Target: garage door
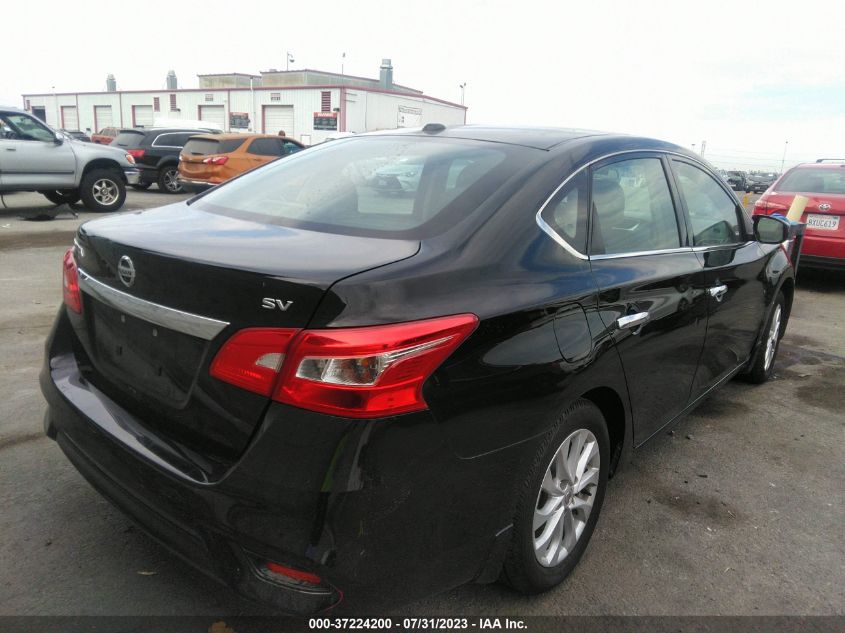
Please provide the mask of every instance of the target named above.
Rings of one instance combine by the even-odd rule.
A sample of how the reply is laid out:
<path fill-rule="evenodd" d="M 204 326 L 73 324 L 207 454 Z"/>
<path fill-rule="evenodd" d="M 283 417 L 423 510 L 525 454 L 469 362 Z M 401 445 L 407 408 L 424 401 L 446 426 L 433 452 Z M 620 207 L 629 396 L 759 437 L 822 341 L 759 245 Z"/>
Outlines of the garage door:
<path fill-rule="evenodd" d="M 133 105 L 132 107 L 133 119 L 133 126 L 140 126 L 149 127 L 153 125 L 153 110 L 152 106 Z"/>
<path fill-rule="evenodd" d="M 68 130 L 79 130 L 79 124 L 77 110 L 76 106 L 61 106 L 62 120 L 62 128 Z"/>
<path fill-rule="evenodd" d="M 264 133 L 271 134 L 277 134 L 280 130 L 284 130 L 287 136 L 294 137 L 294 111 L 293 106 L 287 106 L 265 105 L 263 111 Z"/>
<path fill-rule="evenodd" d="M 111 106 L 94 106 L 95 126 L 95 132 L 107 127 L 113 127 L 112 109 Z"/>
<path fill-rule="evenodd" d="M 200 120 L 209 123 L 213 123 L 222 130 L 226 130 L 225 122 L 224 109 L 224 105 L 200 105 L 199 110 Z"/>

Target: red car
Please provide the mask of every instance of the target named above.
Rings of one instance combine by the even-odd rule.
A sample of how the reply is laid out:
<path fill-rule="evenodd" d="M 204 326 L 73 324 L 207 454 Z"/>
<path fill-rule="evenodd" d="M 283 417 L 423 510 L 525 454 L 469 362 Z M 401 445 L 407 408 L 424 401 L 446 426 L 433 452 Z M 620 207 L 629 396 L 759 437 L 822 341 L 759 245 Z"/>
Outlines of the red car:
<path fill-rule="evenodd" d="M 801 252 L 801 266 L 845 270 L 845 183 L 845 158 L 831 163 L 821 159 L 815 163 L 802 164 L 790 169 L 774 182 L 754 205 L 754 215 L 786 214 L 796 194 L 807 196 L 809 200 L 801 220 L 807 225 Z"/>

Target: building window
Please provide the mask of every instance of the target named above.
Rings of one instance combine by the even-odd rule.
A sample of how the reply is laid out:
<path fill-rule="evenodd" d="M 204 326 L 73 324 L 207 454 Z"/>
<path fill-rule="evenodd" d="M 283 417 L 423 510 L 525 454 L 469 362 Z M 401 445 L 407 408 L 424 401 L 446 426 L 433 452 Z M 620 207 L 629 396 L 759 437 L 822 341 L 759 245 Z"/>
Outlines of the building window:
<path fill-rule="evenodd" d="M 213 95 L 212 93 L 209 93 L 205 94 L 204 98 L 206 102 L 210 102 L 213 101 Z"/>
<path fill-rule="evenodd" d="M 280 101 L 281 99 L 280 93 L 271 93 L 270 96 L 270 100 L 273 101 Z"/>
<path fill-rule="evenodd" d="M 160 110 L 160 98 L 158 97 L 154 97 L 153 102 L 153 108 L 155 112 L 159 112 Z"/>
<path fill-rule="evenodd" d="M 321 91 L 321 112 L 331 112 L 331 91 Z"/>
<path fill-rule="evenodd" d="M 169 96 L 170 106 L 170 110 L 172 111 L 176 111 L 177 109 L 176 94 L 170 94 Z"/>

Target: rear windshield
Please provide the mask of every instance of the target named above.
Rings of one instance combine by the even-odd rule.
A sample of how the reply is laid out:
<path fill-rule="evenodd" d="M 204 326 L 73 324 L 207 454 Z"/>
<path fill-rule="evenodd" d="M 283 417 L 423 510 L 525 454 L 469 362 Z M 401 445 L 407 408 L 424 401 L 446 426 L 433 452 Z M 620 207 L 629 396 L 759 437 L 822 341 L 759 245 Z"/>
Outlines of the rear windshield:
<path fill-rule="evenodd" d="M 140 144 L 146 134 L 142 132 L 122 132 L 117 135 L 112 143 L 113 145 L 125 148 L 137 148 Z"/>
<path fill-rule="evenodd" d="M 807 168 L 800 168 L 792 171 L 785 175 L 781 182 L 777 186 L 777 191 L 788 192 L 824 193 L 831 194 L 845 194 L 845 169 Z"/>
<path fill-rule="evenodd" d="M 334 141 L 271 163 L 210 192 L 194 203 L 201 209 L 261 221 L 308 229 L 362 235 L 415 238 L 440 232 L 480 206 L 519 168 L 537 155 L 537 150 L 517 146 L 460 140 L 399 136 L 393 137 L 359 137 Z"/>
<path fill-rule="evenodd" d="M 183 154 L 197 156 L 212 154 L 218 154 L 234 152 L 242 145 L 245 139 L 240 139 L 218 140 L 199 138 L 189 139 L 183 149 Z"/>

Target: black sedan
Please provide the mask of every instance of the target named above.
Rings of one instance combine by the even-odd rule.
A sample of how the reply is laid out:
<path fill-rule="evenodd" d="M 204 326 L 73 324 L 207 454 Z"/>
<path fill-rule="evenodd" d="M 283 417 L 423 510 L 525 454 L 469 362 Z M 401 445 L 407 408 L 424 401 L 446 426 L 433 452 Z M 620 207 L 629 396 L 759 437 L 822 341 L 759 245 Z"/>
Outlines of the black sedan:
<path fill-rule="evenodd" d="M 633 451 L 737 374 L 757 384 L 769 378 L 792 305 L 795 272 L 783 247 L 788 225 L 777 217 L 748 218 L 726 183 L 699 156 L 675 145 L 648 139 L 561 129 L 500 129 L 430 125 L 420 130 L 344 138 L 254 170 L 191 200 L 140 213 L 99 219 L 83 225 L 64 260 L 64 300 L 47 343 L 41 386 L 49 405 L 44 428 L 93 486 L 180 556 L 244 594 L 289 612 L 312 613 L 340 604 L 360 609 L 409 600 L 466 583 L 503 580 L 520 592 L 535 594 L 560 584 L 582 556 L 596 525 L 609 479 Z M 402 197 L 381 195 L 371 184 L 374 171 L 412 163 L 420 168 L 419 182 Z"/>

